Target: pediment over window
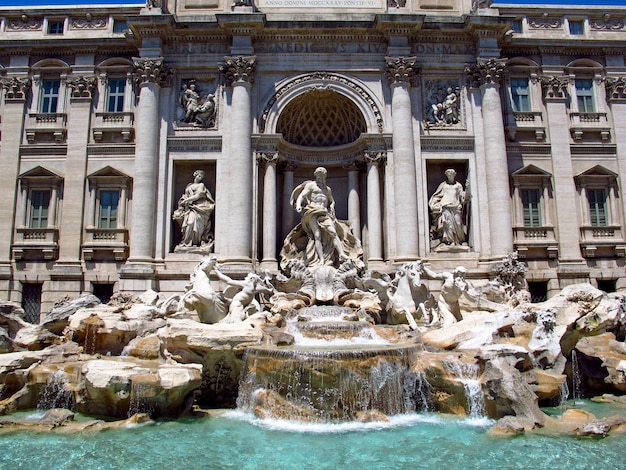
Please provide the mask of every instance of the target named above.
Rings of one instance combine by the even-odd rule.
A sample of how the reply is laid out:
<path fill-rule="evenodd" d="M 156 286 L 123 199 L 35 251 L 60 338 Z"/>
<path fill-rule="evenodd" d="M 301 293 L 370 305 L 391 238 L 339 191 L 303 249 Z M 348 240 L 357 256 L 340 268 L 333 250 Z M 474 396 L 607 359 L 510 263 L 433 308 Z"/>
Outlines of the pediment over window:
<path fill-rule="evenodd" d="M 27 171 L 19 176 L 19 180 L 50 180 L 59 181 L 63 180 L 63 177 L 41 166 L 36 167 Z"/>
<path fill-rule="evenodd" d="M 524 167 L 512 173 L 512 177 L 535 177 L 550 178 L 552 175 L 546 171 L 536 166 L 531 164 Z"/>
<path fill-rule="evenodd" d="M 96 171 L 88 176 L 87 179 L 108 177 L 109 178 L 115 178 L 130 179 L 130 177 L 124 173 L 110 166 L 105 167 Z"/>
<path fill-rule="evenodd" d="M 612 171 L 600 165 L 597 165 L 579 174 L 574 177 L 578 185 L 581 186 L 592 184 L 608 184 L 617 181 L 618 175 Z"/>

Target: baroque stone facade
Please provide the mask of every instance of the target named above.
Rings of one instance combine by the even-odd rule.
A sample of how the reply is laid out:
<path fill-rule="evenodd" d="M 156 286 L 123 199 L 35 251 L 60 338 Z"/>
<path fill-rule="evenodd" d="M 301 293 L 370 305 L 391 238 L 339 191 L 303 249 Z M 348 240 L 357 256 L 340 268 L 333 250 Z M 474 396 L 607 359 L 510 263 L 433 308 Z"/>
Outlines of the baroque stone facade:
<path fill-rule="evenodd" d="M 0 9 L 0 82 L 2 86 L 0 168 L 5 182 L 0 191 L 0 297 L 24 303 L 29 311 L 46 310 L 63 296 L 91 292 L 105 299 L 114 292 L 182 292 L 190 272 L 208 249 L 234 278 L 258 267 L 276 273 L 283 240 L 299 220 L 290 202 L 291 193 L 320 166 L 326 167 L 328 185 L 332 187 L 337 218 L 350 221 L 369 269 L 389 270 L 403 262 L 420 259 L 438 272 L 466 265 L 469 278 L 482 283 L 495 276 L 495 265 L 514 249 L 527 264 L 531 291 L 541 298 L 575 282 L 588 281 L 607 290 L 624 288 L 625 222 L 626 129 L 625 8 L 542 6 L 534 9 L 465 0 L 413 0 L 405 2 L 374 0 L 263 0 L 235 3 L 216 0 L 170 0 L 135 6 Z"/>

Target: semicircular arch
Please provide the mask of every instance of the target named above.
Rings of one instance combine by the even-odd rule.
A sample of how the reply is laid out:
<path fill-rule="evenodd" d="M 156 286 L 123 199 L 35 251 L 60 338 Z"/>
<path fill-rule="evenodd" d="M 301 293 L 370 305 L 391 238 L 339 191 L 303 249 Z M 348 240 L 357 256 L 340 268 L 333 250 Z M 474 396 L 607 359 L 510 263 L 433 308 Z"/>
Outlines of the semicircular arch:
<path fill-rule="evenodd" d="M 299 75 L 286 80 L 276 88 L 275 92 L 267 101 L 259 120 L 259 129 L 261 133 L 276 133 L 280 117 L 290 104 L 305 94 L 315 90 L 322 92 L 333 92 L 349 100 L 363 117 L 365 124 L 365 133 L 374 134 L 382 133 L 384 128 L 381 110 L 382 106 L 377 101 L 373 94 L 364 85 L 349 77 L 339 74 L 322 72 Z"/>

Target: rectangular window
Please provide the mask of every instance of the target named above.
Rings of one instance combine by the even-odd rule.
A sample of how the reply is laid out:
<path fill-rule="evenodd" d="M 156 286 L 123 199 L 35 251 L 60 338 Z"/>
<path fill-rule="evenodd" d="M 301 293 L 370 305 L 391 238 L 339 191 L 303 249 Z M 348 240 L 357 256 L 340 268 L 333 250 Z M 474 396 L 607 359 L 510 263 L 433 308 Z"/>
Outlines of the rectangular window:
<path fill-rule="evenodd" d="M 48 212 L 51 196 L 51 190 L 33 190 L 31 193 L 30 207 L 29 228 L 48 228 Z"/>
<path fill-rule="evenodd" d="M 100 193 L 99 209 L 98 228 L 110 229 L 111 228 L 117 228 L 117 219 L 119 199 L 119 191 L 113 190 L 102 190 Z"/>
<path fill-rule="evenodd" d="M 512 31 L 515 33 L 522 33 L 523 26 L 522 25 L 522 20 L 516 19 L 518 20 L 514 20 L 512 24 Z"/>
<path fill-rule="evenodd" d="M 24 310 L 25 316 L 25 320 L 31 323 L 38 324 L 40 320 L 41 303 L 42 293 L 42 283 L 22 283 L 22 307 Z"/>
<path fill-rule="evenodd" d="M 539 189 L 521 189 L 521 195 L 523 210 L 523 221 L 524 227 L 537 227 L 541 226 L 541 213 L 540 206 L 541 194 Z"/>
<path fill-rule="evenodd" d="M 595 112 L 595 109 L 593 95 L 593 85 L 591 79 L 576 79 L 575 82 L 576 92 L 579 112 L 586 113 L 591 113 Z"/>
<path fill-rule="evenodd" d="M 108 99 L 107 112 L 122 112 L 124 107 L 124 102 L 125 86 L 126 80 L 122 78 L 114 78 L 108 80 Z"/>
<path fill-rule="evenodd" d="M 577 20 L 570 20 L 569 23 L 569 31 L 571 35 L 583 35 L 584 33 L 583 21 Z"/>
<path fill-rule="evenodd" d="M 129 30 L 128 23 L 126 22 L 128 21 L 115 19 L 114 21 L 113 28 L 113 33 L 123 33 Z"/>
<path fill-rule="evenodd" d="M 587 195 L 589 204 L 590 220 L 591 226 L 604 226 L 608 225 L 607 222 L 606 206 L 607 200 L 606 202 L 607 195 L 605 189 L 587 189 Z"/>
<path fill-rule="evenodd" d="M 530 111 L 530 101 L 529 92 L 528 79 L 524 78 L 511 78 L 511 90 L 513 105 L 513 110 L 517 112 L 526 112 Z"/>
<path fill-rule="evenodd" d="M 64 31 L 64 21 L 62 20 L 49 20 L 48 23 L 48 31 L 47 29 L 48 34 L 55 35 L 62 35 Z"/>
<path fill-rule="evenodd" d="M 56 113 L 57 111 L 59 95 L 60 84 L 60 80 L 56 79 L 49 79 L 47 80 L 43 80 L 42 85 L 42 90 L 41 113 Z"/>

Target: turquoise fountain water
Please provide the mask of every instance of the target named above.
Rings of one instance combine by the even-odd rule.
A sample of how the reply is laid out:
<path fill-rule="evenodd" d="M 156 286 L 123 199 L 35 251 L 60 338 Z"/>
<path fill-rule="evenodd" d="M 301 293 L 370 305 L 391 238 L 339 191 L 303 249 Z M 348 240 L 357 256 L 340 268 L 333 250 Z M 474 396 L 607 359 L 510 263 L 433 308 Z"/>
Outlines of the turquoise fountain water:
<path fill-rule="evenodd" d="M 372 469 L 515 469 L 622 470 L 626 461 L 626 436 L 618 434 L 599 440 L 529 435 L 514 437 L 494 437 L 487 433 L 489 422 L 479 426 L 469 420 L 431 414 L 410 414 L 394 418 L 388 423 L 308 424 L 256 419 L 245 413 L 233 411 L 202 419 L 186 419 L 158 423 L 157 425 L 75 434 L 21 432 L 0 435 L 0 469 L 161 469 L 333 469 L 367 468 Z M 587 403 L 586 407 L 599 415 L 598 408 Z"/>

